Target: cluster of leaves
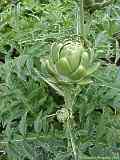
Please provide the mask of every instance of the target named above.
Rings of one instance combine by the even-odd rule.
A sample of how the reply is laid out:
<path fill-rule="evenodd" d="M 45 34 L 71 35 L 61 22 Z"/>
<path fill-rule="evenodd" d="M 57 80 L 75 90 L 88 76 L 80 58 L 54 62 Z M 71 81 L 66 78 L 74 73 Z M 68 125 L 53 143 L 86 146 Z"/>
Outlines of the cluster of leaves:
<path fill-rule="evenodd" d="M 76 3 L 69 0 L 62 1 L 58 0 L 41 1 L 37 0 L 23 0 L 14 1 L 1 1 L 0 16 L 0 126 L 0 153 L 1 159 L 16 160 L 74 160 L 71 148 L 67 142 L 67 134 L 62 124 L 56 119 L 56 112 L 64 103 L 64 99 L 55 92 L 51 87 L 47 85 L 35 71 L 36 67 L 39 72 L 40 58 L 48 54 L 51 43 L 55 41 L 61 41 L 65 39 L 76 39 L 76 24 L 78 24 L 76 17 Z M 92 77 L 94 82 L 83 88 L 78 96 L 73 109 L 74 115 L 74 128 L 72 128 L 74 135 L 75 142 L 78 153 L 78 157 L 82 158 L 82 156 L 87 158 L 91 157 L 110 157 L 119 158 L 120 154 L 119 148 L 120 144 L 120 76 L 119 65 L 120 61 L 119 52 L 119 31 L 120 25 L 119 20 L 120 0 L 99 11 L 96 11 L 92 14 L 86 11 L 85 16 L 86 26 L 85 24 L 86 36 L 91 46 L 91 51 L 101 62 L 101 67 Z M 88 20 L 91 20 L 88 26 Z"/>

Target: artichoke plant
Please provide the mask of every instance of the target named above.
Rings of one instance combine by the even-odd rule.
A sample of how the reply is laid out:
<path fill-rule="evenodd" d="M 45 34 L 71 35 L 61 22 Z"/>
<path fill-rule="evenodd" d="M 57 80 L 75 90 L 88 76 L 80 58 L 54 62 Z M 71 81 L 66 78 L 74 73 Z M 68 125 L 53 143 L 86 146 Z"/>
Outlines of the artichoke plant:
<path fill-rule="evenodd" d="M 56 112 L 56 115 L 59 122 L 64 124 L 64 127 L 66 131 L 68 139 L 68 144 L 72 143 L 71 144 L 72 150 L 73 150 L 74 158 L 76 160 L 78 159 L 75 141 L 74 141 L 72 133 L 72 129 L 74 124 L 73 106 L 74 106 L 76 97 L 79 93 L 81 90 L 81 84 L 83 85 L 87 84 L 91 82 L 89 78 L 90 75 L 94 72 L 95 72 L 99 65 L 98 63 L 94 64 L 92 60 L 93 58 L 85 49 L 82 45 L 82 43 L 69 41 L 70 42 L 56 44 L 58 43 L 53 44 L 51 48 L 51 53 L 49 57 L 45 58 L 42 62 L 41 66 L 41 70 L 43 73 L 45 75 L 43 78 L 45 82 L 46 82 L 53 88 L 62 96 L 64 97 L 64 101 L 65 103 L 61 109 Z M 48 75 L 46 78 L 45 77 L 47 75 Z"/>
<path fill-rule="evenodd" d="M 77 83 L 81 84 L 88 83 L 90 82 L 88 78 L 98 67 L 98 63 L 96 64 L 91 63 L 91 56 L 86 52 L 84 48 L 80 43 L 76 42 L 68 42 L 64 43 L 54 44 L 51 48 L 51 53 L 50 57 L 46 60 L 42 62 L 42 67 L 45 72 L 46 69 L 46 72 L 52 80 L 53 82 L 62 83 Z"/>

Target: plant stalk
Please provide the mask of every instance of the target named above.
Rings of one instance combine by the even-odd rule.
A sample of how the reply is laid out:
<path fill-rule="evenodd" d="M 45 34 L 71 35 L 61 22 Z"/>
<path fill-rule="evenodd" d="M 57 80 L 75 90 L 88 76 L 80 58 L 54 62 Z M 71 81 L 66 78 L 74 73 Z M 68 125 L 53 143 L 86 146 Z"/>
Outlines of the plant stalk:
<path fill-rule="evenodd" d="M 78 160 L 77 155 L 76 144 L 75 146 L 74 138 L 72 134 L 72 117 L 68 117 L 67 122 L 66 120 L 66 125 L 65 125 L 67 130 L 68 136 L 68 144 L 70 141 L 71 146 L 73 151 L 74 157 L 75 160 Z M 76 94 L 73 96 L 71 96 L 70 90 L 69 92 L 66 92 L 66 96 L 64 97 L 65 99 L 65 108 L 69 109 L 69 110 L 72 114 L 72 106 L 74 105 L 73 101 L 75 100 Z"/>
<path fill-rule="evenodd" d="M 72 130 L 70 120 L 69 118 L 67 121 L 67 127 L 68 131 L 71 144 L 74 156 L 75 160 L 78 160 L 77 157 L 76 144 L 75 146 L 74 137 L 73 139 L 71 128 Z"/>
<path fill-rule="evenodd" d="M 85 39 L 85 35 L 84 24 L 84 11 L 83 0 L 81 0 L 80 3 L 80 25 L 81 35 L 83 38 L 84 39 Z"/>

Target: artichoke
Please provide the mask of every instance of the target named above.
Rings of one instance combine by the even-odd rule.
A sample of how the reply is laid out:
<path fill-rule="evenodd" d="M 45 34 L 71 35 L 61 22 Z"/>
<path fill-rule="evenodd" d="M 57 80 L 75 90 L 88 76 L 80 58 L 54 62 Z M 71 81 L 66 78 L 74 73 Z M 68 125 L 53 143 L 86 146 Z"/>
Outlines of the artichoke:
<path fill-rule="evenodd" d="M 72 114 L 69 110 L 68 112 L 68 109 L 64 108 L 62 108 L 56 112 L 57 117 L 58 121 L 64 123 L 67 119 L 72 118 Z"/>
<path fill-rule="evenodd" d="M 52 80 L 56 82 L 69 83 L 80 83 L 89 82 L 88 77 L 98 68 L 98 63 L 94 65 L 94 64 L 91 63 L 91 59 L 89 55 L 81 44 L 77 42 L 70 42 L 72 41 L 68 42 L 63 44 L 62 43 L 58 44 L 54 44 L 51 49 L 51 54 L 49 58 L 47 60 L 43 61 L 42 65 L 44 69 L 45 72 L 45 69 L 47 73 Z M 88 81 L 86 81 L 87 79 Z"/>

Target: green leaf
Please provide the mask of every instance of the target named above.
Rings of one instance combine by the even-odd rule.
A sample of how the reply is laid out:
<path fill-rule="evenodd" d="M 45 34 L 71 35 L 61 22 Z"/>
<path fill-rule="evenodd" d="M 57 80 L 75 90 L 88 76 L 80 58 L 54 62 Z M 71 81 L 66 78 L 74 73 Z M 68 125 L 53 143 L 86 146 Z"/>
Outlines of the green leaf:
<path fill-rule="evenodd" d="M 30 160 L 34 160 L 35 158 L 35 152 L 34 154 L 35 151 L 31 144 L 27 143 L 27 141 L 23 141 L 22 145 L 23 145 L 24 152 L 26 156 L 24 156 L 30 159 Z"/>
<path fill-rule="evenodd" d="M 98 34 L 95 40 L 95 47 L 97 48 L 102 46 L 108 41 L 108 37 L 105 31 L 99 33 Z"/>
<path fill-rule="evenodd" d="M 5 132 L 6 135 L 8 140 L 11 140 L 13 133 L 13 128 L 12 130 L 11 125 L 10 121 L 7 125 Z"/>
<path fill-rule="evenodd" d="M 43 132 L 46 133 L 48 132 L 48 122 L 46 117 L 42 119 L 44 120 L 42 122 L 43 126 Z"/>
<path fill-rule="evenodd" d="M 42 115 L 43 115 L 42 111 L 41 111 L 34 122 L 34 128 L 35 132 L 39 134 L 42 130 L 43 126 L 42 119 Z"/>
<path fill-rule="evenodd" d="M 19 130 L 22 135 L 25 136 L 27 132 L 27 112 L 26 112 L 21 119 L 21 120 L 18 127 L 19 127 Z"/>
<path fill-rule="evenodd" d="M 100 64 L 101 63 L 96 63 L 98 64 L 94 64 L 89 68 L 87 70 L 87 76 L 92 74 L 93 73 L 99 68 Z"/>

